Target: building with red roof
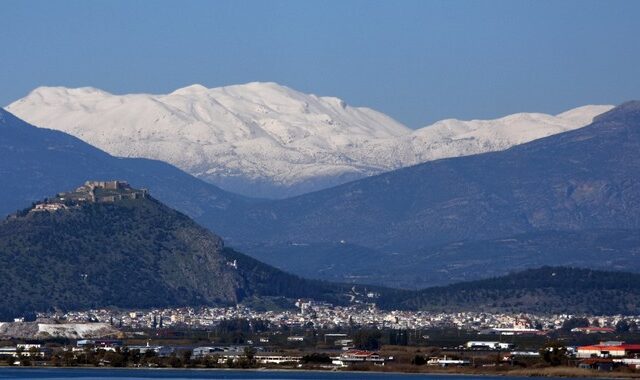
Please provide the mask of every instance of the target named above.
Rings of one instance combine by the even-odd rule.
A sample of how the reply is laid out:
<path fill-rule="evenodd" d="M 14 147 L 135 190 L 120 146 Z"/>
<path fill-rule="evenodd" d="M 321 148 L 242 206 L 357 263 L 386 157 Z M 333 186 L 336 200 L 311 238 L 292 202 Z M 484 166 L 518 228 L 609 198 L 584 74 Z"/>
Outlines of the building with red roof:
<path fill-rule="evenodd" d="M 363 350 L 348 350 L 333 360 L 333 364 L 344 366 L 352 364 L 363 363 L 372 363 L 378 365 L 384 365 L 385 359 L 376 352 L 369 351 Z"/>
<path fill-rule="evenodd" d="M 629 357 L 640 356 L 640 344 L 628 344 L 624 342 L 602 342 L 596 345 L 583 346 L 577 347 L 577 357 L 580 358 L 603 357 Z"/>

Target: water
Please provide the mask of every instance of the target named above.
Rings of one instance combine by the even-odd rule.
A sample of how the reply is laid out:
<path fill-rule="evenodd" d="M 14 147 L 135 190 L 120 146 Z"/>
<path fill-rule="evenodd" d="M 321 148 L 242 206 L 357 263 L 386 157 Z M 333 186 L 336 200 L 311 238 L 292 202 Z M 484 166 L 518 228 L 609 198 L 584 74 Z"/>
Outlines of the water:
<path fill-rule="evenodd" d="M 0 368 L 0 380 L 19 379 L 36 379 L 59 380 L 65 379 L 86 380 L 92 379 L 111 380 L 151 380 L 170 379 L 174 380 L 189 379 L 210 379 L 255 380 L 273 380 L 277 379 L 296 380 L 357 380 L 361 379 L 398 380 L 452 380 L 456 378 L 466 380 L 506 380 L 501 376 L 481 376 L 463 375 L 465 376 L 425 374 L 420 375 L 412 374 L 368 373 L 336 372 L 271 371 L 214 370 L 152 370 L 142 369 L 138 370 L 124 369 L 92 369 L 66 368 L 44 369 L 16 368 Z M 546 378 L 546 380 L 562 380 L 558 378 Z"/>

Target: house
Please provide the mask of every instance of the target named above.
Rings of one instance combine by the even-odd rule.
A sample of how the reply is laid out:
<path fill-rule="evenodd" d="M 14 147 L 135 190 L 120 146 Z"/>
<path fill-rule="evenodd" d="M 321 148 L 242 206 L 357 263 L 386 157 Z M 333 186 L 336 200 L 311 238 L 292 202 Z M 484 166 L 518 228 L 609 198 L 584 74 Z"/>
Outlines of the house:
<path fill-rule="evenodd" d="M 616 331 L 613 328 L 589 326 L 590 327 L 578 327 L 571 329 L 571 332 L 590 334 L 595 333 L 599 333 L 603 334 L 608 333 L 612 333 Z"/>
<path fill-rule="evenodd" d="M 449 366 L 465 366 L 470 364 L 470 360 L 456 359 L 449 359 L 446 355 L 442 358 L 436 357 L 432 357 L 427 361 L 427 365 L 434 366 L 448 367 Z"/>
<path fill-rule="evenodd" d="M 532 328 L 513 328 L 491 328 L 480 331 L 480 334 L 492 334 L 508 336 L 517 335 L 541 335 L 545 333 L 540 330 Z"/>
<path fill-rule="evenodd" d="M 256 363 L 265 364 L 277 364 L 294 363 L 298 363 L 303 357 L 297 356 L 275 355 L 261 355 L 259 354 L 255 356 Z"/>
<path fill-rule="evenodd" d="M 205 346 L 203 347 L 195 347 L 192 351 L 191 358 L 194 359 L 209 357 L 218 357 L 218 363 L 225 363 L 228 359 L 237 362 L 241 358 L 245 356 L 245 346 Z"/>
<path fill-rule="evenodd" d="M 339 366 L 344 366 L 361 363 L 371 363 L 375 365 L 384 365 L 385 359 L 379 355 L 379 353 L 370 351 L 362 350 L 348 350 L 337 357 L 333 359 L 332 364 Z"/>
<path fill-rule="evenodd" d="M 596 345 L 582 346 L 577 348 L 577 358 L 584 358 L 601 357 L 599 358 L 615 357 L 619 358 L 624 357 L 632 357 L 640 354 L 640 344 L 627 344 L 623 342 L 612 341 L 608 342 L 602 342 Z"/>
<path fill-rule="evenodd" d="M 68 209 L 68 208 L 65 204 L 59 203 L 39 203 L 41 204 L 36 204 L 32 210 L 29 211 L 34 212 L 56 212 L 56 211 Z"/>
<path fill-rule="evenodd" d="M 475 349 L 473 350 L 482 349 L 489 350 L 510 349 L 514 347 L 514 345 L 510 343 L 506 343 L 495 341 L 469 341 L 464 345 L 468 349 Z"/>
<path fill-rule="evenodd" d="M 21 356 L 26 357 L 26 356 L 34 358 L 37 357 L 44 357 L 51 353 L 50 349 L 41 347 L 41 344 L 17 344 L 16 346 L 0 347 L 0 356 L 8 356 L 17 357 Z"/>

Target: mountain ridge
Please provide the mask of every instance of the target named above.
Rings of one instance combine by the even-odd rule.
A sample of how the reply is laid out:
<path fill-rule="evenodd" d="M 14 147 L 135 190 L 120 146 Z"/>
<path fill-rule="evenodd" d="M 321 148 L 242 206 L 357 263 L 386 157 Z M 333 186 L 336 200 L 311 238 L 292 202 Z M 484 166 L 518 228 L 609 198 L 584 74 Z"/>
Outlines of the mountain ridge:
<path fill-rule="evenodd" d="M 195 218 L 221 210 L 233 204 L 240 208 L 243 203 L 256 201 L 223 190 L 195 178 L 164 162 L 145 159 L 116 158 L 66 133 L 33 126 L 0 107 L 0 175 L 4 181 L 0 189 L 0 217 L 13 212 L 48 195 L 52 189 L 63 189 L 70 188 L 92 177 L 127 179 L 134 186 L 152 189 L 155 195 L 164 202 Z"/>
<path fill-rule="evenodd" d="M 201 85 L 191 85 L 166 94 L 135 94 L 115 95 L 90 87 L 76 89 L 41 87 L 8 106 L 8 110 L 36 125 L 69 133 L 113 155 L 127 157 L 144 157 L 168 162 L 198 177 L 228 190 L 250 196 L 280 198 L 298 195 L 387 171 L 445 157 L 467 155 L 500 150 L 535 139 L 581 127 L 589 123 L 594 116 L 607 110 L 612 106 L 584 106 L 555 116 L 537 113 L 518 114 L 487 121 L 463 121 L 450 119 L 413 131 L 384 114 L 365 107 L 351 107 L 341 99 L 305 94 L 272 82 L 252 83 L 207 89 Z"/>
<path fill-rule="evenodd" d="M 548 239 L 560 239 L 554 233 L 569 235 L 582 231 L 623 230 L 634 231 L 640 228 L 640 159 L 636 153 L 640 148 L 640 101 L 624 104 L 602 115 L 589 126 L 516 146 L 504 151 L 471 156 L 437 160 L 359 180 L 328 189 L 288 199 L 252 205 L 219 229 L 229 244 L 265 261 L 291 271 L 301 268 L 305 253 L 320 268 L 330 268 L 332 262 L 319 260 L 314 254 L 333 249 L 348 254 L 363 255 L 362 264 L 348 256 L 349 268 L 360 274 L 375 263 L 377 269 L 394 274 L 394 255 L 426 255 L 433 250 L 458 242 L 467 243 L 549 232 Z M 477 260 L 469 250 L 457 259 Z M 589 236 L 575 236 L 573 248 L 582 247 L 579 240 Z M 294 256 L 295 260 L 283 260 L 279 250 Z M 622 249 L 619 259 L 624 259 L 624 252 L 633 253 L 633 246 Z M 422 267 L 425 274 L 433 273 L 427 261 Z M 565 254 L 580 255 L 569 247 Z M 635 257 L 629 256 L 626 262 L 629 266 Z M 335 247 L 357 247 L 351 251 Z M 242 233 L 247 227 L 252 234 Z M 553 264 L 549 261 L 538 264 Z"/>

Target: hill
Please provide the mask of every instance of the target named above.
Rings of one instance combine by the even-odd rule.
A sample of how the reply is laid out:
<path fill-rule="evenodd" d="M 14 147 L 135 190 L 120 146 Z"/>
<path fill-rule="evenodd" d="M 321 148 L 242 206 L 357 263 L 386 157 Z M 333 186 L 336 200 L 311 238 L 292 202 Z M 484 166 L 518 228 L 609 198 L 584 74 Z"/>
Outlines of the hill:
<path fill-rule="evenodd" d="M 500 277 L 427 289 L 419 292 L 417 296 L 402 302 L 403 308 L 453 312 L 457 311 L 480 310 L 484 312 L 524 312 L 554 314 L 627 315 L 636 315 L 640 307 L 640 275 L 621 272 L 610 272 L 563 267 L 543 267 L 514 273 Z"/>
<path fill-rule="evenodd" d="M 119 182 L 89 182 L 75 191 L 60 193 L 19 212 L 0 223 L 0 286 L 3 296 L 0 300 L 0 318 L 5 319 L 28 312 L 56 309 L 80 309 L 108 306 L 138 308 L 158 306 L 201 305 L 232 305 L 253 299 L 314 298 L 339 304 L 347 302 L 353 293 L 350 285 L 338 285 L 306 280 L 282 272 L 224 247 L 221 239 L 180 213 L 165 206 L 143 191 Z M 395 295 L 403 292 L 390 291 Z"/>
<path fill-rule="evenodd" d="M 640 127 L 640 102 L 628 102 L 600 116 L 589 126 L 517 146 L 505 151 L 435 161 L 367 178 L 329 189 L 281 201 L 261 203 L 251 206 L 219 229 L 229 244 L 240 248 L 258 258 L 271 262 L 272 253 L 285 248 L 292 255 L 308 253 L 312 255 L 317 252 L 306 247 L 348 244 L 387 255 L 428 253 L 436 247 L 452 243 L 509 238 L 517 235 L 555 231 L 571 238 L 570 232 L 611 229 L 637 230 L 640 226 Z M 379 271 L 392 270 L 393 260 L 376 261 L 377 255 L 361 262 L 367 266 L 373 261 Z M 583 246 L 577 240 L 574 248 L 569 247 L 566 252 L 577 259 L 582 253 L 576 249 Z M 465 258 L 472 261 L 482 258 L 469 251 Z M 541 264 L 555 264 L 553 256 Z M 283 261 L 281 268 L 290 270 Z M 619 265 L 633 266 L 623 261 Z M 431 275 L 427 266 L 424 273 Z M 337 264 L 327 260 L 326 265 Z M 551 234 L 556 241 L 562 239 Z"/>
<path fill-rule="evenodd" d="M 151 189 L 156 197 L 171 206 L 195 218 L 207 215 L 210 220 L 215 220 L 218 212 L 228 207 L 239 208 L 248 200 L 240 196 L 229 193 L 193 177 L 166 163 L 145 159 L 124 159 L 114 157 L 76 138 L 61 132 L 34 127 L 0 108 L 0 177 L 2 181 L 0 188 L 0 217 L 22 208 L 50 194 L 51 189 L 66 189 L 74 187 L 90 178 L 116 178 L 125 180 L 137 187 Z"/>
<path fill-rule="evenodd" d="M 200 85 L 192 85 L 167 94 L 138 94 L 116 95 L 94 88 L 41 87 L 8 106 L 8 110 L 38 126 L 64 131 L 116 156 L 158 159 L 172 164 L 198 177 L 228 190 L 249 196 L 283 198 L 329 187 L 367 176 L 431 160 L 501 150 L 539 138 L 585 126 L 597 115 L 608 110 L 612 106 L 585 106 L 557 115 L 534 113 L 513 114 L 499 119 L 465 121 L 450 119 L 413 131 L 381 113 L 367 108 L 350 106 L 341 99 L 307 94 L 273 83 L 253 83 L 208 89 Z"/>

